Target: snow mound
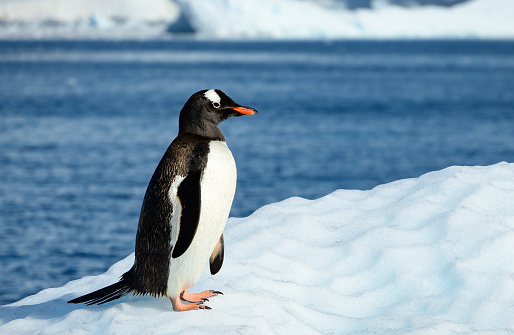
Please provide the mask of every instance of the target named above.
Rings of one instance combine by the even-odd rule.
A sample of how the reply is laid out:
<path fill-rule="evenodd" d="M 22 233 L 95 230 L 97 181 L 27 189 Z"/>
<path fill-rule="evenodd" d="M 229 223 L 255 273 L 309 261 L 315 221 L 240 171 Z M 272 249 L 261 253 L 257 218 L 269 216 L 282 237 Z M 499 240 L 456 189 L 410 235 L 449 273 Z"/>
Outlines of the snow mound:
<path fill-rule="evenodd" d="M 225 262 L 219 274 L 211 276 L 206 272 L 192 291 L 211 289 L 222 290 L 225 295 L 212 298 L 208 304 L 213 310 L 173 313 L 169 299 L 126 298 L 101 306 L 68 305 L 67 300 L 113 282 L 132 265 L 133 255 L 113 265 L 105 274 L 73 281 L 60 288 L 48 289 L 13 304 L 0 307 L 0 334 L 52 333 L 195 334 L 228 333 L 257 334 L 349 334 L 353 333 L 402 334 L 445 334 L 454 333 L 511 334 L 514 327 L 514 203 L 514 164 L 501 163 L 486 167 L 452 167 L 416 178 L 397 181 L 366 191 L 340 190 L 316 200 L 293 198 L 261 208 L 247 218 L 230 218 L 225 232 L 226 250 Z"/>

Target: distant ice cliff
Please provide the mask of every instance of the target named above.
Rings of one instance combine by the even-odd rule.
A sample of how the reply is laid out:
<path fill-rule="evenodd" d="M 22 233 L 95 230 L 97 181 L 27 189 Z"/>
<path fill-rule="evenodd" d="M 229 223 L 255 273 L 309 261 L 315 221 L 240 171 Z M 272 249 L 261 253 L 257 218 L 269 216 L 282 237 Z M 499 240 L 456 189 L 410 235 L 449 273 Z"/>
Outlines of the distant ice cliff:
<path fill-rule="evenodd" d="M 474 0 L 449 7 L 433 6 L 402 7 L 391 5 L 377 6 L 371 9 L 365 8 L 351 11 L 344 8 L 332 8 L 321 5 L 317 2 L 289 0 L 247 0 L 243 1 L 233 0 L 198 0 L 194 1 L 178 0 L 186 12 L 197 31 L 206 36 L 213 36 L 226 38 L 237 37 L 266 38 L 420 38 L 514 38 L 514 1 L 506 0 Z"/>
<path fill-rule="evenodd" d="M 136 38 L 162 37 L 180 33 L 194 33 L 203 38 L 240 39 L 244 38 L 261 39 L 347 39 L 438 38 L 514 38 L 514 0 L 417 0 L 413 1 L 391 0 L 327 0 L 321 1 L 291 0 L 177 0 L 120 1 L 116 0 L 0 0 L 0 38 L 107 37 Z"/>

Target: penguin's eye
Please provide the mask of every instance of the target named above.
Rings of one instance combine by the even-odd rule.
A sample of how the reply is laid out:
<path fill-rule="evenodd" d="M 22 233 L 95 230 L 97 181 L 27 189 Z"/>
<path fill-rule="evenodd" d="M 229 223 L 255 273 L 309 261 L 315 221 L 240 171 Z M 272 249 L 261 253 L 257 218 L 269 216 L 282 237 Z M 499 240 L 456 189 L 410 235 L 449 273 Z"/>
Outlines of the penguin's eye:
<path fill-rule="evenodd" d="M 212 104 L 215 108 L 219 108 L 220 107 L 220 103 L 216 102 L 213 102 Z"/>

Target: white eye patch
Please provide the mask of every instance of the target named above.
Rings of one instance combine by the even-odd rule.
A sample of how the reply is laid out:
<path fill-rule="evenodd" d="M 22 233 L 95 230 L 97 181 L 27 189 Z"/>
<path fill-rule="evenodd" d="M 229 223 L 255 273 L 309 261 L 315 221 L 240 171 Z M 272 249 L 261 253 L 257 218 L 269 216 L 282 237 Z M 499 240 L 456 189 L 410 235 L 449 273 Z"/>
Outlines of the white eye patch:
<path fill-rule="evenodd" d="M 213 104 L 218 104 L 218 106 L 219 106 L 221 99 L 220 97 L 214 89 L 210 89 L 204 93 L 204 96 L 210 100 Z"/>

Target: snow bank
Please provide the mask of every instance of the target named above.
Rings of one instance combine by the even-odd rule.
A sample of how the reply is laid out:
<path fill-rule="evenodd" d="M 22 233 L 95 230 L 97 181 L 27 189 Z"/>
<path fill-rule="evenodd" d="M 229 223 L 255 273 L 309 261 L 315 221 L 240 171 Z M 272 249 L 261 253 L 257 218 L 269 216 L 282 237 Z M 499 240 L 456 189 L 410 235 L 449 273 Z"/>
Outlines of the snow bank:
<path fill-rule="evenodd" d="M 403 180 L 380 186 L 368 191 L 340 190 L 317 200 L 293 198 L 261 208 L 247 218 L 231 218 L 225 231 L 226 249 L 225 263 L 219 274 L 211 277 L 207 272 L 192 290 L 214 289 L 223 291 L 225 295 L 212 298 L 208 304 L 213 310 L 175 313 L 168 299 L 126 298 L 101 306 L 68 305 L 67 300 L 113 282 L 132 265 L 133 255 L 115 264 L 103 275 L 75 280 L 60 288 L 48 289 L 13 304 L 0 307 L 0 334 L 58 333 L 185 334 L 237 333 L 254 334 L 376 333 L 381 334 L 447 334 L 451 333 L 498 334 L 512 333 L 514 326 L 514 202 L 514 164 L 500 163 L 486 167 L 452 167 L 416 178 Z"/>
<path fill-rule="evenodd" d="M 147 0 L 0 0 L 0 38 L 53 37 L 109 37 L 116 36 L 121 38 L 150 37 L 154 38 L 167 36 L 166 31 L 182 33 L 196 31 L 205 38 L 273 38 L 280 39 L 303 38 L 311 39 L 372 38 L 514 38 L 514 0 L 471 0 L 451 7 L 439 6 L 423 6 L 403 7 L 392 5 L 380 6 L 370 9 L 349 10 L 339 7 L 322 6 L 323 1 L 289 0 L 181 0 Z"/>

